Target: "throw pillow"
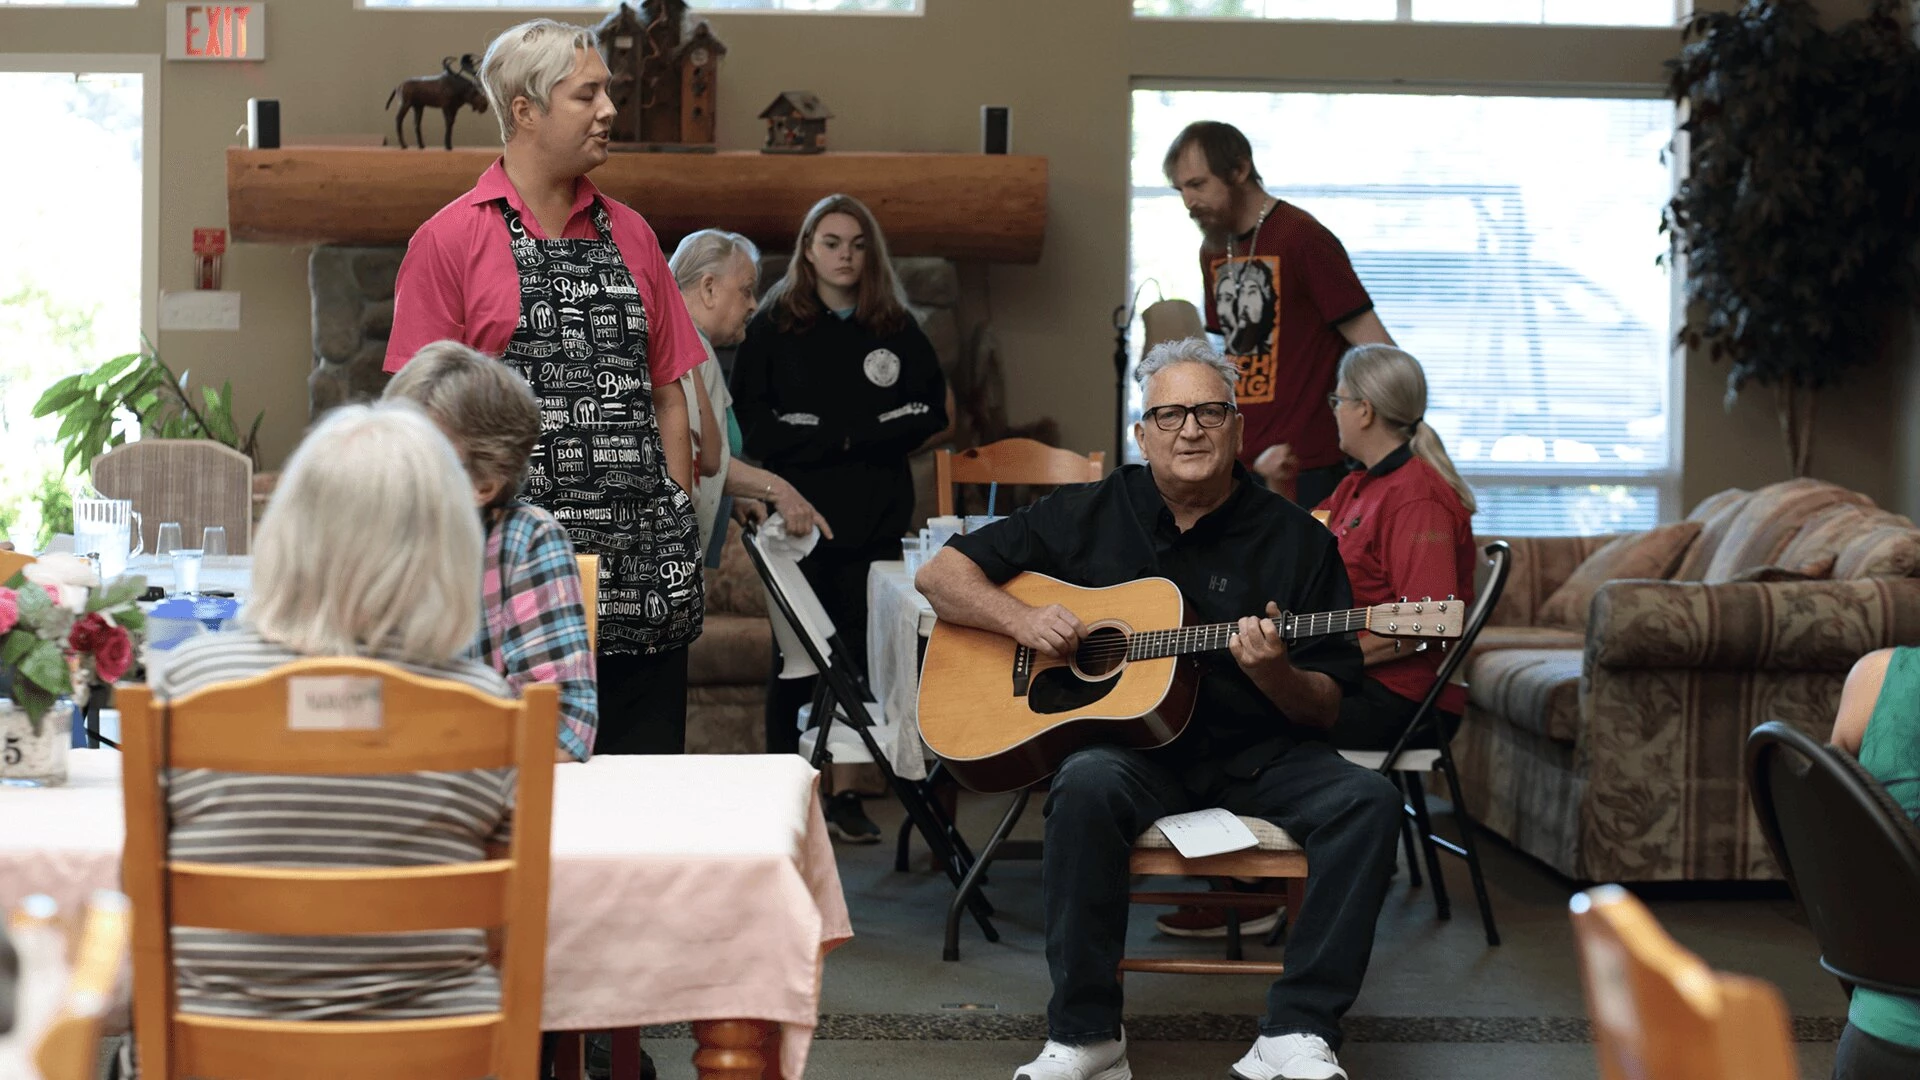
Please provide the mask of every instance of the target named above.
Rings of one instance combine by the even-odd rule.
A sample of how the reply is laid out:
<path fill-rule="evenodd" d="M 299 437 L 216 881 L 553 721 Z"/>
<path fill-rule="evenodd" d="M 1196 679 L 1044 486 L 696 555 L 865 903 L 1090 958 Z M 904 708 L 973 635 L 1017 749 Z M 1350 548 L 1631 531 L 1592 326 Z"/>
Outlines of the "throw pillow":
<path fill-rule="evenodd" d="M 1828 555 L 1798 567 L 1767 566 L 1753 567 L 1734 576 L 1731 581 L 1765 583 L 1820 580 L 1827 580 L 1831 578 L 1836 559 L 1835 555 Z"/>
<path fill-rule="evenodd" d="M 1611 580 L 1628 579 L 1667 579 L 1679 563 L 1689 545 L 1701 534 L 1702 522 L 1683 521 L 1620 537 L 1593 552 L 1542 605 L 1535 624 L 1584 632 L 1592 599 L 1602 585 Z"/>

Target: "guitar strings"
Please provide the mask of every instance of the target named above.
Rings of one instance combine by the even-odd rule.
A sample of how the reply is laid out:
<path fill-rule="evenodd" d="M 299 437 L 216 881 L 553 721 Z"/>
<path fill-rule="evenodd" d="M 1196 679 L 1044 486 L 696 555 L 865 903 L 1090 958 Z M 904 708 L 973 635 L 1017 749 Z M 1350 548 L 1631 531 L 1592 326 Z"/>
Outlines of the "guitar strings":
<path fill-rule="evenodd" d="M 1163 655 L 1175 655 L 1187 651 L 1224 648 L 1237 629 L 1237 624 L 1222 624 L 1140 632 L 1083 644 L 1075 653 L 1077 660 L 1109 660 L 1121 657 L 1140 659 L 1158 658 L 1151 656 L 1131 656 L 1137 645 L 1156 650 L 1169 645 L 1174 651 Z M 1365 628 L 1368 609 L 1353 609 L 1346 611 L 1294 616 L 1293 638 L 1308 637 Z M 1214 638 L 1223 639 L 1213 644 Z"/>

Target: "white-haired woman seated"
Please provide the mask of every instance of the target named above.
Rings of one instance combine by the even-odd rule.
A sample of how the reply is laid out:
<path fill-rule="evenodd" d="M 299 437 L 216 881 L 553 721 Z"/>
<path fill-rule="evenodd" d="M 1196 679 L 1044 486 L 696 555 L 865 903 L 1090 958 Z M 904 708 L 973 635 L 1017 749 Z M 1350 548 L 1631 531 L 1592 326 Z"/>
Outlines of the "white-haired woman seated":
<path fill-rule="evenodd" d="M 311 432 L 290 459 L 255 539 L 253 593 L 243 613 L 244 629 L 194 638 L 155 659 L 149 679 L 158 697 L 178 696 L 216 683 L 255 676 L 302 657 L 355 656 L 389 661 L 420 674 L 456 680 L 495 696 L 511 696 L 500 674 L 464 657 L 478 626 L 482 533 L 456 451 L 426 415 L 410 404 L 338 407 Z M 177 769 L 169 780 L 170 858 L 202 862 L 320 867 L 444 864 L 484 859 L 488 844 L 506 840 L 511 802 L 511 770 L 447 772 L 374 777 L 294 777 Z M 401 1019 L 492 1011 L 498 1008 L 499 986 L 480 930 L 378 936 L 288 937 L 181 928 L 173 931 L 181 1010 L 200 1014 L 291 1019 Z"/>
<path fill-rule="evenodd" d="M 526 381 L 503 363 L 455 341 L 439 341 L 422 348 L 388 386 L 383 397 L 418 404 L 453 443 L 464 464 L 486 533 L 480 631 L 473 653 L 503 675 L 516 693 L 530 682 L 554 683 L 560 692 L 557 759 L 586 761 L 594 745 L 599 710 L 594 663 L 576 554 L 565 528 L 547 511 L 520 500 L 541 428 L 539 404 Z"/>

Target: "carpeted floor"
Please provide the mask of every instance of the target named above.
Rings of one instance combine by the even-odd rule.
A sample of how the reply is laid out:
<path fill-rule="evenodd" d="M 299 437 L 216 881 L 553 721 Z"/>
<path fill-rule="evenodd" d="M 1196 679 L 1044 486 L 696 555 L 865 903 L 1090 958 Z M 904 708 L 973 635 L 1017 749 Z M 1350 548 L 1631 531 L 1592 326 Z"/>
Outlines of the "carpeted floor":
<path fill-rule="evenodd" d="M 1484 854 L 1503 945 L 1485 945 L 1464 864 L 1446 860 L 1454 919 L 1437 921 L 1430 888 L 1408 889 L 1403 867 L 1382 915 L 1368 981 L 1347 1022 L 1348 1042 L 1341 1055 L 1356 1080 L 1542 1080 L 1596 1076 L 1565 907 L 1574 886 L 1496 841 Z M 1002 941 L 989 945 L 970 921 L 963 926 L 961 962 L 940 961 L 940 933 L 950 890 L 944 877 L 928 872 L 922 848 L 911 874 L 894 873 L 890 844 L 837 849 L 857 937 L 827 960 L 821 1024 L 808 1075 L 838 1080 L 1011 1076 L 1013 1068 L 1032 1057 L 1043 1038 L 1048 981 L 1042 949 L 1037 862 L 1004 862 L 994 868 L 990 892 Z M 1795 1021 L 1802 1075 L 1812 1080 L 1828 1076 L 1845 1002 L 1836 983 L 1816 966 L 1817 949 L 1783 887 L 1664 887 L 1643 894 L 1669 932 L 1716 967 L 1758 975 L 1780 986 Z M 1127 979 L 1130 1061 L 1144 1080 L 1223 1077 L 1251 1039 L 1267 981 L 1259 977 L 1135 975 Z M 1164 938 L 1152 930 L 1153 908 L 1136 909 L 1129 950 L 1140 955 L 1217 955 L 1218 946 Z M 647 1043 L 664 1080 L 692 1078 L 685 1028 L 653 1032 Z M 984 838 L 997 819 L 1002 799 L 967 798 L 962 823 L 969 837 Z M 891 832 L 901 815 L 890 799 L 868 801 L 868 812 Z M 1037 804 L 1015 837 L 1039 835 Z"/>

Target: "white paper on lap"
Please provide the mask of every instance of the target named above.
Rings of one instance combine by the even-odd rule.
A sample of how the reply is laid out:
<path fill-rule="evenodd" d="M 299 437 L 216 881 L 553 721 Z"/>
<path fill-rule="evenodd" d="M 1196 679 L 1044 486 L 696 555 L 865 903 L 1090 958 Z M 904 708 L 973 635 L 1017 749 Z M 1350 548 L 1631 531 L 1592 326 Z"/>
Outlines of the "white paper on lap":
<path fill-rule="evenodd" d="M 1182 857 L 1192 859 L 1253 848 L 1259 843 L 1252 831 L 1231 812 L 1219 807 L 1160 817 L 1155 823 Z"/>

